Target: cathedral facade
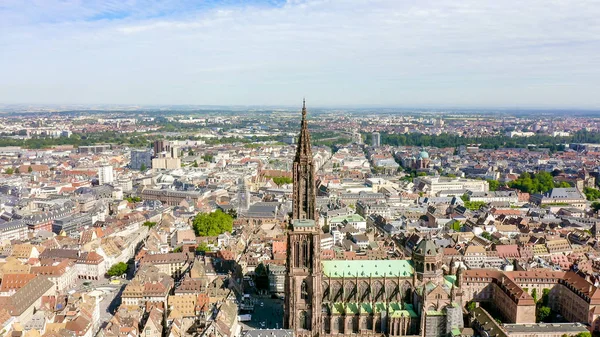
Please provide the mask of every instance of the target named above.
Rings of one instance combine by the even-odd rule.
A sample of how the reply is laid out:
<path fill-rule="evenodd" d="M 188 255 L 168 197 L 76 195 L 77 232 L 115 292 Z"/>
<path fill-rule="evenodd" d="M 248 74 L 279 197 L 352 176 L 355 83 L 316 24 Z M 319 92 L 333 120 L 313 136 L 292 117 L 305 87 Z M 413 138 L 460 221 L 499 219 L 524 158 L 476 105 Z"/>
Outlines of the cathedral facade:
<path fill-rule="evenodd" d="M 286 296 L 284 322 L 285 328 L 293 330 L 296 337 L 345 335 L 368 336 L 446 336 L 452 329 L 463 328 L 463 306 L 459 282 L 462 269 L 453 275 L 453 267 L 444 275 L 442 265 L 442 253 L 430 239 L 423 239 L 416 248 L 412 260 L 335 260 L 321 261 L 320 240 L 321 231 L 317 222 L 315 175 L 307 119 L 307 109 L 303 104 L 301 128 L 293 170 L 294 187 L 292 220 L 288 229 L 287 261 L 285 287 Z"/>

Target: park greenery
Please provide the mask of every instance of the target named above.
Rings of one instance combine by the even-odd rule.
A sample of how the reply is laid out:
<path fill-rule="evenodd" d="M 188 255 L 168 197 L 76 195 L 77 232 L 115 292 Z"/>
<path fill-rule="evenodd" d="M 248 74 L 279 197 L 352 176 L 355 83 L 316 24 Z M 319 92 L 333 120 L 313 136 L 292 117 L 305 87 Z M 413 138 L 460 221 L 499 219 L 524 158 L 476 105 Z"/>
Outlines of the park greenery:
<path fill-rule="evenodd" d="M 585 187 L 584 189 L 584 193 L 588 201 L 593 201 L 599 199 L 600 199 L 600 190 L 593 188 Z"/>
<path fill-rule="evenodd" d="M 486 203 L 481 201 L 475 201 L 477 202 L 469 201 L 465 201 L 464 204 L 465 208 L 466 208 L 472 211 L 479 210 L 481 207 L 486 205 Z"/>
<path fill-rule="evenodd" d="M 274 183 L 280 186 L 287 184 L 291 184 L 293 182 L 292 178 L 284 176 L 265 176 L 265 178 L 270 179 L 272 179 Z"/>
<path fill-rule="evenodd" d="M 120 276 L 126 273 L 128 269 L 128 265 L 127 264 L 123 262 L 119 262 L 110 267 L 108 271 L 107 270 L 107 275 L 111 277 L 118 276 Z"/>
<path fill-rule="evenodd" d="M 534 194 L 537 193 L 543 193 L 547 192 L 556 187 L 572 187 L 569 183 L 565 182 L 555 183 L 551 174 L 547 172 L 544 171 L 533 174 L 527 172 L 523 173 L 518 179 L 513 181 L 508 184 L 509 187 L 518 189 L 522 192 Z"/>
<path fill-rule="evenodd" d="M 216 210 L 215 212 L 209 213 L 198 213 L 195 217 L 193 221 L 193 227 L 197 236 L 216 236 L 225 232 L 231 232 L 233 225 L 233 217 L 230 215 L 221 211 L 222 210 Z"/>

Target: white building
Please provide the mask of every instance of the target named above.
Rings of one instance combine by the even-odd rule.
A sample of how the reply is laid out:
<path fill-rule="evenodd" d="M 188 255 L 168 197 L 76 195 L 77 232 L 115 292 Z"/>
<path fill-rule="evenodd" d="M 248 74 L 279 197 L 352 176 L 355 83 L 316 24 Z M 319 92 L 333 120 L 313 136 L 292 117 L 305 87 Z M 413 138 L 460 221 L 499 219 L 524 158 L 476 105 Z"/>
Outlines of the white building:
<path fill-rule="evenodd" d="M 489 182 L 482 180 L 460 178 L 432 177 L 426 176 L 424 177 L 416 177 L 414 180 L 414 185 L 418 191 L 428 192 L 432 195 L 437 195 L 438 192 L 442 191 L 453 190 L 457 191 L 462 190 L 468 190 L 474 192 L 489 192 Z"/>
<path fill-rule="evenodd" d="M 321 234 L 321 239 L 320 241 L 321 249 L 331 249 L 334 245 L 334 238 L 332 234 L 331 233 L 327 233 L 325 234 Z"/>
<path fill-rule="evenodd" d="M 108 165 L 107 166 L 103 166 L 98 168 L 98 173 L 99 185 L 109 184 L 113 182 L 114 180 L 114 176 L 113 167 Z"/>

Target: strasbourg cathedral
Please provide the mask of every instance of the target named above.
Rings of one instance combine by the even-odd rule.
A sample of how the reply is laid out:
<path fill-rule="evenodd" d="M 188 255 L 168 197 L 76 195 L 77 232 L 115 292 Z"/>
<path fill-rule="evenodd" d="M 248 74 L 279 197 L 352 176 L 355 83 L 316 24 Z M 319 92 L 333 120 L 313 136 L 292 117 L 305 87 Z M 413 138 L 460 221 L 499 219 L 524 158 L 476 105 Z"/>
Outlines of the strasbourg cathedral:
<path fill-rule="evenodd" d="M 549 289 L 549 305 L 571 322 L 585 322 L 593 332 L 600 328 L 600 291 L 585 278 L 573 272 L 557 272 L 545 270 L 504 272 L 486 269 L 465 270 L 458 261 L 443 262 L 443 253 L 430 238 L 423 238 L 414 250 L 411 259 L 385 260 L 321 260 L 320 241 L 321 230 L 317 225 L 315 170 L 306 115 L 306 107 L 303 103 L 301 128 L 293 168 L 293 212 L 288 232 L 285 289 L 284 327 L 292 331 L 296 337 L 347 335 L 364 336 L 438 336 L 461 335 L 466 315 L 465 305 L 471 300 L 478 303 L 489 302 L 497 308 L 506 323 L 535 323 L 535 301 L 528 291 L 537 289 L 538 293 Z"/>
<path fill-rule="evenodd" d="M 389 336 L 418 335 L 427 329 L 439 336 L 441 329 L 445 335 L 449 328 L 463 328 L 463 319 L 461 295 L 456 279 L 460 279 L 460 268 L 455 275 L 442 273 L 442 253 L 431 240 L 423 239 L 417 247 L 412 260 L 361 260 L 349 261 L 341 260 L 321 261 L 320 246 L 321 229 L 317 225 L 315 171 L 306 116 L 307 111 L 304 104 L 302 111 L 301 131 L 293 167 L 293 209 L 291 225 L 288 233 L 287 272 L 285 286 L 286 295 L 284 325 L 298 337 L 336 335 Z M 425 316 L 432 319 L 420 319 Z"/>

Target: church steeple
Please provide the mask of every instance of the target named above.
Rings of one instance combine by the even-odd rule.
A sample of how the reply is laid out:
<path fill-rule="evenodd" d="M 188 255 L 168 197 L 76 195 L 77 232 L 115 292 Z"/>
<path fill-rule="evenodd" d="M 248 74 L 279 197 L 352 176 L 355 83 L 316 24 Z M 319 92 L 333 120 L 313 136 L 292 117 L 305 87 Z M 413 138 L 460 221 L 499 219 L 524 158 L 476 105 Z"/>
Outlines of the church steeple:
<path fill-rule="evenodd" d="M 309 219 L 316 220 L 317 215 L 316 210 L 316 200 L 315 171 L 314 166 L 307 120 L 307 111 L 305 101 L 303 99 L 301 128 L 293 168 L 293 186 L 294 190 L 293 197 L 293 215 L 292 219 Z"/>
<path fill-rule="evenodd" d="M 308 126 L 306 118 L 307 114 L 306 104 L 304 98 L 303 103 L 302 112 L 301 129 L 298 141 L 297 150 L 295 160 L 295 162 L 299 161 L 301 156 L 310 157 L 312 162 L 312 153 L 311 148 L 310 135 L 308 130 Z"/>

